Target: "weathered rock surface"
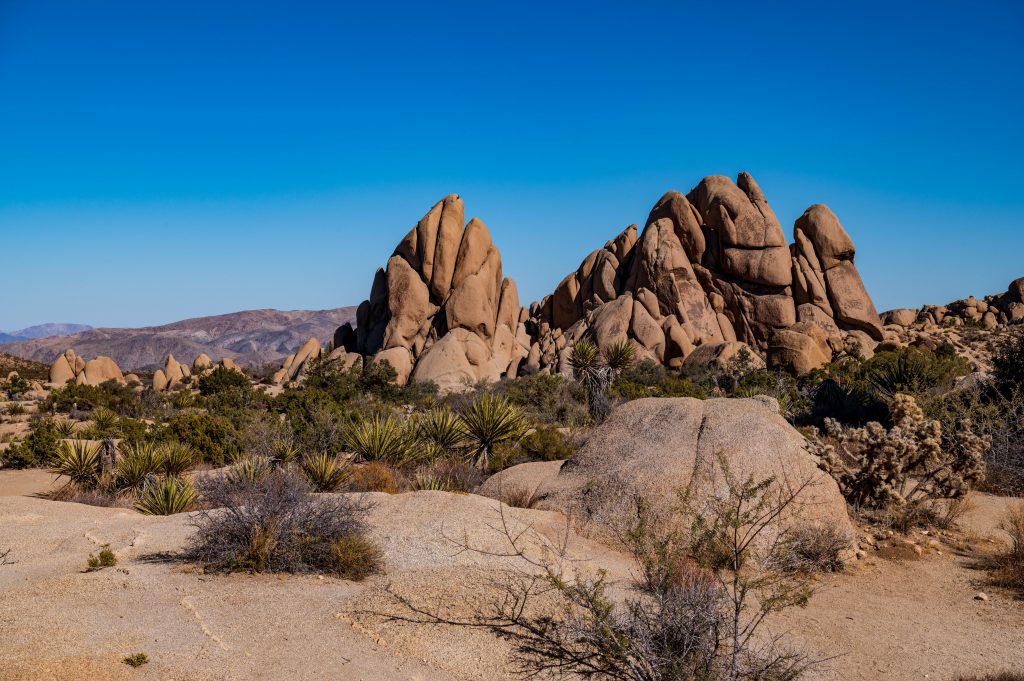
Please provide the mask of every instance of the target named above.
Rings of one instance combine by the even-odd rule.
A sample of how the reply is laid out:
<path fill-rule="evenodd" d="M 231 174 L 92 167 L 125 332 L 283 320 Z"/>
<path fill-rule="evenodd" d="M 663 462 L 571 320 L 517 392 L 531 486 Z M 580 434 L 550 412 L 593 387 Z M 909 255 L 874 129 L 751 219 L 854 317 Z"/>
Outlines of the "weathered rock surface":
<path fill-rule="evenodd" d="M 741 481 L 752 475 L 757 481 L 774 476 L 776 485 L 808 486 L 799 493 L 791 520 L 802 522 L 826 522 L 853 535 L 844 500 L 834 480 L 821 472 L 806 448 L 806 440 L 778 412 L 778 405 L 769 397 L 746 399 L 647 398 L 631 401 L 615 409 L 607 421 L 596 429 L 573 459 L 560 466 L 553 464 L 526 464 L 506 470 L 483 485 L 481 493 L 498 497 L 501 490 L 520 485 L 534 491 L 542 498 L 537 508 L 558 510 L 605 527 L 615 528 L 622 519 L 635 515 L 635 499 L 644 498 L 658 510 L 667 511 L 678 504 L 678 494 L 686 489 L 697 508 L 709 498 L 725 493 L 726 483 L 719 459 L 725 460 L 734 479 Z"/>
<path fill-rule="evenodd" d="M 191 378 L 192 372 L 188 365 L 179 363 L 170 353 L 166 358 L 162 369 L 158 369 L 154 373 L 152 385 L 154 391 L 158 392 L 173 389 Z"/>
<path fill-rule="evenodd" d="M 49 382 L 54 385 L 61 386 L 70 381 L 75 383 L 96 386 L 111 380 L 123 384 L 127 383 L 119 367 L 110 357 L 100 356 L 87 361 L 77 355 L 73 349 L 68 349 L 58 357 L 50 367 Z"/>
<path fill-rule="evenodd" d="M 323 349 L 319 342 L 316 338 L 309 338 L 295 353 L 288 356 L 284 361 L 281 368 L 272 376 L 272 382 L 277 385 L 281 385 L 299 378 L 306 368 L 307 362 L 320 357 L 323 353 Z"/>
<path fill-rule="evenodd" d="M 703 346 L 739 342 L 749 347 L 755 355 L 764 355 L 777 333 L 805 321 L 821 327 L 827 341 L 822 353 L 829 362 L 835 352 L 844 352 L 846 334 L 863 330 L 874 343 L 883 339 L 882 325 L 853 263 L 855 249 L 849 236 L 827 206 L 812 205 L 795 224 L 793 246 L 786 243 L 782 228 L 759 186 L 750 175 L 742 172 L 735 183 L 721 175 L 705 178 L 690 193 L 668 192 L 654 206 L 640 235 L 634 225 L 585 258 L 578 269 L 564 278 L 551 295 L 531 308 L 527 328 L 532 339 L 526 371 L 557 371 L 560 360 L 556 333 L 561 332 L 570 344 L 588 336 L 601 347 L 625 338 L 635 342 L 639 357 L 680 367 L 691 353 Z M 805 353 L 802 365 L 819 363 Z M 699 364 L 706 364 L 708 351 L 701 352 Z"/>
<path fill-rule="evenodd" d="M 400 242 L 384 269 L 377 272 L 369 298 L 358 307 L 356 329 L 342 325 L 335 334 L 336 346 L 392 364 L 401 383 L 409 379 L 435 382 L 443 392 L 452 391 L 482 380 L 493 381 L 505 376 L 515 376 L 528 351 L 515 283 L 503 277 L 500 255 L 485 224 L 475 217 L 464 226 L 464 206 L 458 195 L 449 195 L 435 205 Z"/>
<path fill-rule="evenodd" d="M 370 357 L 386 351 L 401 367 L 398 377 L 437 382 L 443 391 L 456 390 L 469 383 L 540 372 L 549 373 L 565 371 L 572 345 L 587 337 L 603 350 L 624 339 L 633 344 L 637 358 L 681 368 L 693 352 L 701 351 L 691 364 L 721 363 L 722 351 L 743 345 L 761 362 L 776 337 L 776 362 L 793 371 L 822 364 L 854 347 L 869 354 L 884 337 L 882 324 L 854 264 L 854 243 L 833 213 L 824 205 L 812 205 L 794 224 L 794 245 L 787 244 L 782 228 L 760 187 L 750 175 L 742 172 L 735 183 L 724 176 L 708 176 L 686 195 L 670 190 L 653 206 L 642 231 L 634 224 L 584 258 L 577 270 L 565 276 L 550 295 L 522 310 L 514 282 L 502 276 L 501 258 L 484 223 L 474 218 L 461 230 L 464 212 L 460 197 L 451 194 L 435 205 L 401 241 L 385 267 L 376 273 L 369 297 L 358 307 L 356 327 L 346 323 L 335 332 L 335 346 Z M 820 331 L 777 336 L 800 323 L 816 326 Z"/>

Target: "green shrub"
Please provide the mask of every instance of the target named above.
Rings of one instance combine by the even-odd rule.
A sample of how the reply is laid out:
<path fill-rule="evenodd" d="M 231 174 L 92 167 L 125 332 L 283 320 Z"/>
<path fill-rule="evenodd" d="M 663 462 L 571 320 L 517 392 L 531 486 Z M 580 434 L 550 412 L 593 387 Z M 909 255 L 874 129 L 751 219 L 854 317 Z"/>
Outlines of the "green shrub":
<path fill-rule="evenodd" d="M 538 374 L 503 381 L 494 387 L 494 392 L 503 396 L 511 403 L 517 406 L 531 422 L 553 424 L 572 427 L 587 424 L 590 420 L 586 404 L 586 393 L 580 386 L 558 374 Z"/>
<path fill-rule="evenodd" d="M 521 439 L 519 447 L 531 460 L 550 461 L 569 459 L 575 454 L 575 447 L 570 443 L 569 439 L 562 431 L 555 427 L 546 425 L 539 425 Z"/>
<path fill-rule="evenodd" d="M 201 376 L 198 381 L 198 388 L 201 395 L 206 396 L 217 394 L 228 390 L 251 391 L 251 385 L 247 377 L 237 371 L 218 364 L 212 371 Z"/>
<path fill-rule="evenodd" d="M 165 441 L 176 441 L 189 445 L 203 460 L 219 465 L 236 458 L 242 454 L 238 433 L 233 424 L 226 417 L 190 411 L 173 416 L 158 435 L 158 439 Z"/>
<path fill-rule="evenodd" d="M 257 484 L 268 476 L 273 470 L 270 460 L 260 456 L 248 456 L 240 459 L 228 469 L 226 476 L 227 480 L 236 486 Z"/>
<path fill-rule="evenodd" d="M 162 459 L 154 442 L 142 442 L 125 445 L 117 462 L 115 473 L 115 483 L 118 489 L 139 493 L 147 483 L 152 482 L 161 469 Z"/>
<path fill-rule="evenodd" d="M 159 445 L 156 452 L 159 461 L 160 469 L 164 474 L 170 477 L 178 477 L 184 474 L 195 463 L 197 456 L 193 449 L 186 444 L 178 442 L 166 442 Z"/>
<path fill-rule="evenodd" d="M 140 652 L 123 658 L 122 662 L 130 667 L 137 668 L 149 662 L 149 657 L 144 653 Z"/>
<path fill-rule="evenodd" d="M 465 446 L 467 436 L 464 423 L 454 412 L 447 408 L 440 408 L 432 410 L 421 417 L 417 424 L 417 432 L 421 441 L 435 446 L 437 455 L 446 456 L 460 452 Z"/>
<path fill-rule="evenodd" d="M 1024 391 L 1024 332 L 1018 332 L 1015 336 L 1004 344 L 995 355 L 992 360 L 993 368 L 993 375 L 996 385 L 1001 392 L 1008 395 L 1014 391 Z"/>
<path fill-rule="evenodd" d="M 958 377 L 966 375 L 970 371 L 966 361 L 957 355 L 939 354 L 912 347 L 905 347 L 897 350 L 879 353 L 865 363 L 864 369 L 867 380 L 874 391 L 883 398 L 892 398 L 897 392 L 917 397 L 951 388 Z"/>
<path fill-rule="evenodd" d="M 1 454 L 4 465 L 11 468 L 26 468 L 45 466 L 51 461 L 55 454 L 61 439 L 60 435 L 53 420 L 49 418 L 34 418 L 30 424 L 30 431 L 23 441 L 12 445 Z"/>
<path fill-rule="evenodd" d="M 140 415 L 140 399 L 129 387 L 112 380 L 97 386 L 70 383 L 64 386 L 51 390 L 49 396 L 41 405 L 44 410 L 50 412 L 56 411 L 67 412 L 74 408 L 85 410 L 92 410 L 102 407 L 123 415 Z"/>
<path fill-rule="evenodd" d="M 110 550 L 109 545 L 104 545 L 97 555 L 91 555 L 87 562 L 87 571 L 97 571 L 102 569 L 116 566 L 117 562 L 116 555 Z"/>

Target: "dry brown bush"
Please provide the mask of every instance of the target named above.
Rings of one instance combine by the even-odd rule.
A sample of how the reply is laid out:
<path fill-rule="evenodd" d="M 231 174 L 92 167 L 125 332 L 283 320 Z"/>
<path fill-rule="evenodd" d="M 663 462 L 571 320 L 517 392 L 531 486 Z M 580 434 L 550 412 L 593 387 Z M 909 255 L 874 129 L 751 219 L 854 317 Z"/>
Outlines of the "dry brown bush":
<path fill-rule="evenodd" d="M 390 467 L 380 462 L 372 462 L 354 466 L 347 482 L 347 490 L 355 492 L 382 492 L 390 494 L 396 494 L 399 488 L 395 474 Z"/>

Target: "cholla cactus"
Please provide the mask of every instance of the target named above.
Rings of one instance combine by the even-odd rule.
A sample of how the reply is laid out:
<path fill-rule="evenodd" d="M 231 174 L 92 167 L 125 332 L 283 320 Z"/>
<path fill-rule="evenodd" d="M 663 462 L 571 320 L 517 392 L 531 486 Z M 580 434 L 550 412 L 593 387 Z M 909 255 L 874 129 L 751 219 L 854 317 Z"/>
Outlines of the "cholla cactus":
<path fill-rule="evenodd" d="M 921 499 L 959 498 L 969 490 L 971 484 L 984 478 L 983 454 L 991 444 L 988 437 L 980 437 L 971 432 L 969 422 L 965 422 L 944 449 L 941 426 L 938 421 L 926 419 L 913 397 L 896 393 L 890 406 L 895 426 L 887 431 L 880 423 L 872 422 L 861 428 L 844 427 L 832 419 L 826 419 L 826 433 L 836 444 L 828 444 L 816 439 L 811 442 L 822 468 L 835 478 L 848 501 L 857 506 L 878 507 L 901 505 Z"/>

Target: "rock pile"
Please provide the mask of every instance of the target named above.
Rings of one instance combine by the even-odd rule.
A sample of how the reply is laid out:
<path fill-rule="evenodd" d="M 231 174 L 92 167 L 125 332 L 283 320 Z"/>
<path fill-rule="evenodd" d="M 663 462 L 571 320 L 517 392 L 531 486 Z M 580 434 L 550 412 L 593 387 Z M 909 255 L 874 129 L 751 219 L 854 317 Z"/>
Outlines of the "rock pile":
<path fill-rule="evenodd" d="M 697 347 L 707 347 L 690 364 L 736 352 L 736 343 L 745 344 L 753 354 L 767 353 L 770 364 L 798 372 L 821 365 L 846 348 L 846 338 L 852 335 L 857 343 L 872 347 L 884 337 L 881 323 L 854 264 L 854 244 L 833 213 L 824 205 L 813 205 L 796 221 L 793 245 L 787 245 L 780 223 L 752 176 L 741 172 L 736 183 L 723 176 L 706 177 L 687 195 L 670 191 L 655 204 L 640 235 L 632 225 L 600 250 L 593 252 L 543 300 L 531 307 L 527 327 L 532 340 L 524 370 L 534 372 L 562 368 L 573 343 L 590 335 L 602 350 L 625 338 L 633 342 L 640 357 L 680 367 Z"/>
<path fill-rule="evenodd" d="M 125 379 L 119 367 L 110 357 L 100 356 L 88 361 L 81 357 L 77 356 L 73 349 L 68 349 L 58 357 L 50 367 L 49 378 L 50 383 L 57 386 L 62 386 L 69 382 L 96 386 L 110 380 L 125 384 Z"/>
<path fill-rule="evenodd" d="M 384 268 L 377 271 L 369 298 L 358 307 L 356 329 L 347 324 L 337 330 L 335 345 L 349 352 L 375 356 L 376 361 L 386 360 L 396 371 L 399 384 L 411 379 L 434 382 L 445 392 L 484 380 L 494 381 L 504 376 L 517 376 L 520 361 L 526 356 L 529 343 L 514 281 L 502 276 L 501 258 L 484 223 L 475 217 L 464 226 L 464 205 L 458 195 L 449 195 L 435 205 L 401 241 Z"/>
<path fill-rule="evenodd" d="M 273 375 L 272 382 L 277 385 L 282 385 L 297 378 L 301 375 L 309 360 L 320 357 L 324 351 L 317 338 L 310 338 L 294 353 L 288 356 L 284 361 L 281 368 Z"/>
<path fill-rule="evenodd" d="M 723 176 L 706 177 L 688 195 L 670 191 L 654 205 L 641 232 L 634 224 L 591 254 L 544 299 L 521 310 L 514 281 L 502 277 L 501 258 L 483 222 L 475 218 L 463 229 L 463 203 L 456 194 L 443 198 L 402 240 L 384 269 L 377 271 L 369 299 L 360 305 L 355 329 L 349 323 L 338 329 L 334 346 L 387 361 L 397 370 L 399 380 L 433 380 L 445 391 L 471 383 L 528 373 L 569 372 L 568 356 L 574 343 L 589 337 L 603 350 L 626 338 L 634 345 L 637 356 L 672 367 L 710 365 L 747 351 L 754 361 L 800 373 L 830 361 L 836 352 L 870 353 L 886 334 L 854 263 L 854 244 L 834 214 L 824 205 L 813 205 L 796 221 L 793 245 L 787 244 L 781 225 L 753 177 L 742 172 L 735 183 Z"/>
<path fill-rule="evenodd" d="M 158 392 L 172 389 L 188 379 L 192 376 L 192 372 L 188 365 L 179 363 L 171 354 L 168 354 L 163 368 L 155 371 L 153 377 L 152 385 L 154 390 Z"/>
<path fill-rule="evenodd" d="M 1003 326 L 1024 323 L 1024 276 L 1011 282 L 1006 292 L 1000 294 L 985 296 L 981 301 L 973 296 L 952 302 L 944 306 L 926 305 L 919 309 L 896 309 L 885 312 L 881 315 L 882 322 L 888 326 L 909 328 L 914 327 L 925 329 L 943 326 L 979 325 L 990 330 Z"/>

